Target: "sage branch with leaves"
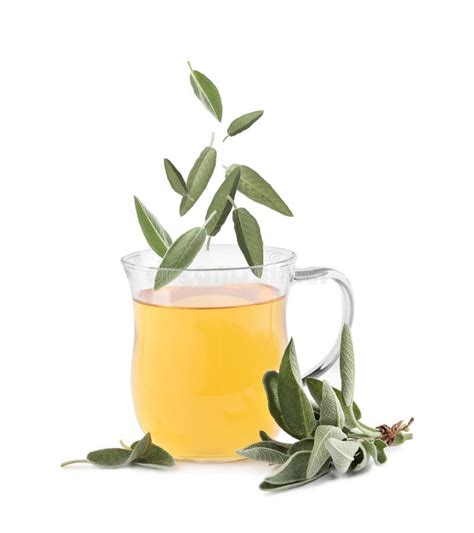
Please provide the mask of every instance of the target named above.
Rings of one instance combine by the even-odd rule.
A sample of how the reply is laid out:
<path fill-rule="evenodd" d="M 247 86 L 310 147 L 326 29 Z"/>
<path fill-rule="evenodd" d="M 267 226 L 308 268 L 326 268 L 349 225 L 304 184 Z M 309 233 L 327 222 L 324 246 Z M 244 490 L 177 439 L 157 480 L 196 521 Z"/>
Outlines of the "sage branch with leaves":
<path fill-rule="evenodd" d="M 261 277 L 263 272 L 263 243 L 260 227 L 255 217 L 245 207 L 238 207 L 236 197 L 238 193 L 285 216 L 293 216 L 291 210 L 274 189 L 261 175 L 247 165 L 231 164 L 226 169 L 223 178 L 212 199 L 206 214 L 206 219 L 201 227 L 195 227 L 185 232 L 174 241 L 155 216 L 136 196 L 135 207 L 139 223 L 145 238 L 152 250 L 162 258 L 155 278 L 154 289 L 157 290 L 169 283 L 191 264 L 204 245 L 207 237 L 207 249 L 211 239 L 217 235 L 227 220 L 231 212 L 237 243 L 253 273 L 257 277 Z M 179 213 L 182 217 L 192 209 L 206 189 L 215 172 L 217 160 L 217 150 L 213 147 L 215 136 L 213 132 L 209 146 L 203 148 L 185 179 L 175 164 L 168 159 L 164 159 L 164 169 L 171 188 L 180 196 Z M 212 115 L 221 123 L 224 110 L 220 94 L 214 83 L 202 73 L 193 69 L 189 63 L 190 72 L 190 82 L 195 95 Z M 262 117 L 263 111 L 259 110 L 244 114 L 233 120 L 227 128 L 227 133 L 222 142 L 247 130 Z"/>
<path fill-rule="evenodd" d="M 335 470 L 341 473 L 360 471 L 367 467 L 371 459 L 377 466 L 387 461 L 385 447 L 400 444 L 413 437 L 408 431 L 413 419 L 407 423 L 399 422 L 391 426 L 383 425 L 373 428 L 361 422 L 361 412 L 354 400 L 355 372 L 354 354 L 350 328 L 345 324 L 341 337 L 340 364 L 341 390 L 331 387 L 328 382 L 313 378 L 301 379 L 293 340 L 288 344 L 282 359 L 279 372 L 269 370 L 264 376 L 263 381 L 267 396 L 269 411 L 281 429 L 296 439 L 292 444 L 274 440 L 265 433 L 260 431 L 261 440 L 238 451 L 241 456 L 279 466 L 260 485 L 261 490 L 278 491 L 293 488 L 315 481 Z M 310 401 L 305 391 L 305 384 L 314 402 Z"/>

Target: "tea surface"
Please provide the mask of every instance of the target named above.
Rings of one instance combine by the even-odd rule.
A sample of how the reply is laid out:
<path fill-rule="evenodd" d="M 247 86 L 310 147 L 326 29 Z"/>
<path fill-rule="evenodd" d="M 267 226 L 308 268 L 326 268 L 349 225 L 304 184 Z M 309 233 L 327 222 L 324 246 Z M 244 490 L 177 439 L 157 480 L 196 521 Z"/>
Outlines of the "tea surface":
<path fill-rule="evenodd" d="M 151 432 L 154 441 L 164 447 L 177 458 L 221 460 L 238 458 L 235 450 L 257 440 L 259 429 L 275 436 L 277 428 L 268 411 L 262 380 L 265 371 L 278 368 L 287 340 L 285 321 L 286 298 L 279 295 L 278 291 L 270 286 L 258 284 L 244 284 L 216 287 L 166 287 L 156 292 L 152 290 L 142 291 L 139 300 L 134 300 L 136 332 L 132 377 L 132 386 L 136 413 L 143 432 Z"/>

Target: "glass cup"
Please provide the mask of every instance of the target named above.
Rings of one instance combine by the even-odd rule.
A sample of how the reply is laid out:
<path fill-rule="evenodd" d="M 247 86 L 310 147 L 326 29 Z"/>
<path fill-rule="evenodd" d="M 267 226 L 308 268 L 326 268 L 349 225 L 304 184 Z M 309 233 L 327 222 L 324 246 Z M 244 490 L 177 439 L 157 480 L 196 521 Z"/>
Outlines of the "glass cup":
<path fill-rule="evenodd" d="M 154 279 L 161 259 L 150 249 L 126 255 L 122 260 L 130 285 L 134 303 L 135 337 L 132 370 L 132 390 L 136 414 L 143 431 L 151 433 L 153 441 L 166 449 L 178 459 L 224 461 L 239 459 L 236 450 L 258 440 L 258 431 L 263 430 L 275 437 L 279 429 L 268 412 L 262 377 L 267 370 L 278 369 L 287 341 L 286 322 L 286 304 L 290 287 L 297 282 L 328 279 L 337 282 L 342 294 L 342 323 L 352 324 L 354 298 L 347 277 L 335 270 L 317 267 L 295 268 L 296 255 L 288 250 L 271 247 L 264 248 L 264 264 L 258 268 L 249 268 L 238 246 L 214 244 L 207 250 L 202 250 L 189 268 L 180 272 L 169 270 L 170 283 L 157 291 L 153 291 Z M 332 349 L 306 376 L 319 376 L 335 363 L 339 355 L 339 338 Z"/>

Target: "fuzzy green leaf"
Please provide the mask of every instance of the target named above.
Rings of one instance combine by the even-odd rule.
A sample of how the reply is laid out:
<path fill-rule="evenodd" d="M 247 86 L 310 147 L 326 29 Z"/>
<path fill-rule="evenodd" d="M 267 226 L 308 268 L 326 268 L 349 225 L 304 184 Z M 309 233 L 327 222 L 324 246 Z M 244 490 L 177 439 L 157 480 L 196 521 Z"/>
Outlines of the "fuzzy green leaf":
<path fill-rule="evenodd" d="M 340 363 L 341 389 L 344 403 L 348 408 L 352 405 L 354 393 L 355 373 L 354 353 L 350 328 L 347 324 L 344 324 L 341 336 L 340 355 Z"/>
<path fill-rule="evenodd" d="M 284 485 L 301 481 L 307 479 L 306 473 L 309 460 L 311 453 L 306 451 L 300 451 L 289 457 L 286 462 L 275 471 L 272 475 L 265 478 L 265 482 L 275 485 Z"/>
<path fill-rule="evenodd" d="M 377 450 L 377 463 L 380 464 L 384 464 L 387 460 L 385 449 L 387 445 L 385 442 L 380 439 L 374 439 L 374 444 Z"/>
<path fill-rule="evenodd" d="M 233 210 L 233 219 L 235 232 L 238 244 L 247 262 L 255 276 L 262 277 L 263 271 L 263 243 L 258 222 L 245 208 L 239 208 Z"/>
<path fill-rule="evenodd" d="M 354 459 L 351 464 L 349 468 L 352 472 L 358 472 L 362 470 L 367 467 L 369 461 L 369 457 L 366 450 L 364 446 L 360 446 L 354 457 Z"/>
<path fill-rule="evenodd" d="M 132 445 L 131 450 L 130 457 L 129 455 L 128 463 L 132 463 L 147 453 L 152 443 L 151 436 L 148 431 L 143 438 Z"/>
<path fill-rule="evenodd" d="M 140 456 L 135 462 L 135 464 L 141 466 L 149 468 L 155 468 L 159 469 L 172 467 L 175 463 L 173 457 L 164 449 L 152 443 L 145 454 Z"/>
<path fill-rule="evenodd" d="M 323 381 L 322 396 L 320 408 L 320 417 L 319 422 L 323 425 L 331 425 L 343 428 L 345 424 L 345 416 L 341 405 L 333 389 L 327 381 Z"/>
<path fill-rule="evenodd" d="M 210 79 L 200 72 L 193 69 L 189 63 L 188 64 L 191 70 L 190 81 L 195 95 L 219 122 L 222 120 L 222 114 L 223 110 L 221 98 L 218 89 Z"/>
<path fill-rule="evenodd" d="M 344 473 L 349 469 L 350 465 L 354 458 L 354 456 L 359 448 L 359 443 L 354 441 L 345 441 L 331 437 L 326 440 L 325 445 L 335 467 L 339 472 Z"/>
<path fill-rule="evenodd" d="M 227 134 L 232 137 L 244 131 L 250 127 L 263 115 L 264 111 L 255 111 L 243 115 L 239 117 L 232 121 L 227 130 Z"/>
<path fill-rule="evenodd" d="M 343 399 L 342 393 L 339 389 L 332 387 L 343 409 L 346 421 L 346 427 L 353 428 L 357 426 L 357 422 L 354 420 L 360 420 L 361 416 L 361 411 L 357 404 L 354 401 L 352 405 L 354 417 L 352 414 L 350 409 L 345 406 Z M 321 405 L 322 397 L 322 390 L 323 384 L 322 380 L 308 377 L 305 382 L 311 395 L 319 406 Z"/>
<path fill-rule="evenodd" d="M 135 207 L 138 220 L 144 236 L 151 248 L 161 257 L 165 255 L 172 243 L 172 239 L 155 217 L 135 195 L 134 197 Z"/>
<path fill-rule="evenodd" d="M 171 246 L 165 255 L 156 273 L 154 286 L 155 291 L 169 283 L 181 274 L 182 270 L 188 267 L 202 248 L 206 238 L 206 231 L 204 226 L 200 228 L 198 227 L 190 229 L 180 236 Z"/>
<path fill-rule="evenodd" d="M 207 232 L 209 236 L 214 236 L 218 233 L 225 222 L 232 208 L 232 205 L 228 198 L 229 197 L 234 198 L 237 190 L 238 183 L 240 176 L 240 170 L 237 166 L 231 173 L 229 173 L 215 194 L 208 209 L 206 217 L 210 216 L 210 214 L 216 210 L 217 214 L 207 226 Z"/>
<path fill-rule="evenodd" d="M 181 174 L 171 161 L 165 158 L 164 161 L 164 166 L 167 177 L 172 189 L 180 195 L 183 196 L 187 194 L 187 187 L 185 182 Z"/>
<path fill-rule="evenodd" d="M 266 441 L 264 442 L 258 442 L 250 445 L 243 449 L 237 451 L 238 454 L 250 459 L 258 461 L 262 461 L 271 464 L 283 464 L 288 459 L 287 450 L 283 449 L 277 444 L 275 444 L 270 441 Z"/>
<path fill-rule="evenodd" d="M 180 215 L 182 216 L 187 213 L 196 202 L 202 194 L 207 186 L 210 179 L 215 169 L 217 153 L 215 149 L 209 146 L 204 148 L 195 162 L 188 176 L 186 184 L 187 194 L 182 199 L 180 206 Z"/>
<path fill-rule="evenodd" d="M 314 444 L 314 439 L 311 437 L 307 437 L 296 442 L 291 445 L 288 452 L 290 456 L 291 455 L 300 451 L 312 451 Z"/>
<path fill-rule="evenodd" d="M 314 417 L 312 406 L 303 389 L 293 340 L 292 338 L 286 348 L 281 362 L 278 383 L 278 394 L 282 416 L 286 427 L 288 427 L 292 435 L 296 435 L 299 438 L 310 436 L 316 427 L 316 421 Z"/>
<path fill-rule="evenodd" d="M 259 486 L 260 489 L 266 491 L 271 491 L 273 492 L 286 490 L 298 487 L 315 481 L 328 474 L 331 469 L 329 464 L 327 463 L 319 472 L 318 474 L 310 479 L 307 479 L 300 481 L 283 485 L 275 485 L 264 480 Z"/>
<path fill-rule="evenodd" d="M 238 190 L 250 199 L 258 203 L 276 211 L 286 216 L 293 216 L 292 212 L 286 204 L 270 184 L 255 171 L 249 167 L 244 165 L 232 165 L 228 170 L 229 173 L 235 166 L 239 166 L 241 170 L 241 177 L 239 181 Z"/>
<path fill-rule="evenodd" d="M 125 466 L 129 464 L 129 458 L 132 451 L 119 448 L 110 448 L 106 449 L 102 449 L 90 452 L 87 456 L 87 460 L 91 463 L 98 466 L 111 468 L 115 468 Z"/>
<path fill-rule="evenodd" d="M 326 440 L 333 437 L 341 440 L 346 437 L 342 430 L 333 426 L 321 425 L 316 428 L 314 439 L 314 443 L 307 469 L 307 478 L 310 478 L 317 474 L 329 458 L 330 455 L 326 447 Z"/>

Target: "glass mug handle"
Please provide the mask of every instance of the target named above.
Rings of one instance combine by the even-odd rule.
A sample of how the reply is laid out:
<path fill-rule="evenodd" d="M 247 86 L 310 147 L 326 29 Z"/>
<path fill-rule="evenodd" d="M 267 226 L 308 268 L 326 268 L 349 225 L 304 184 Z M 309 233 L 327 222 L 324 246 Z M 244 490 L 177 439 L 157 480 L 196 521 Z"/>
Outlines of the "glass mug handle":
<path fill-rule="evenodd" d="M 345 323 L 352 325 L 354 310 L 354 302 L 352 288 L 347 278 L 340 272 L 336 270 L 328 268 L 308 267 L 310 268 L 297 268 L 294 273 L 293 280 L 296 282 L 300 282 L 318 280 L 331 280 L 337 283 L 341 291 L 342 297 L 342 315 L 341 332 L 342 327 Z M 325 372 L 336 362 L 339 357 L 340 349 L 340 333 L 334 345 L 324 359 L 305 375 L 303 379 L 310 377 L 317 377 Z"/>

